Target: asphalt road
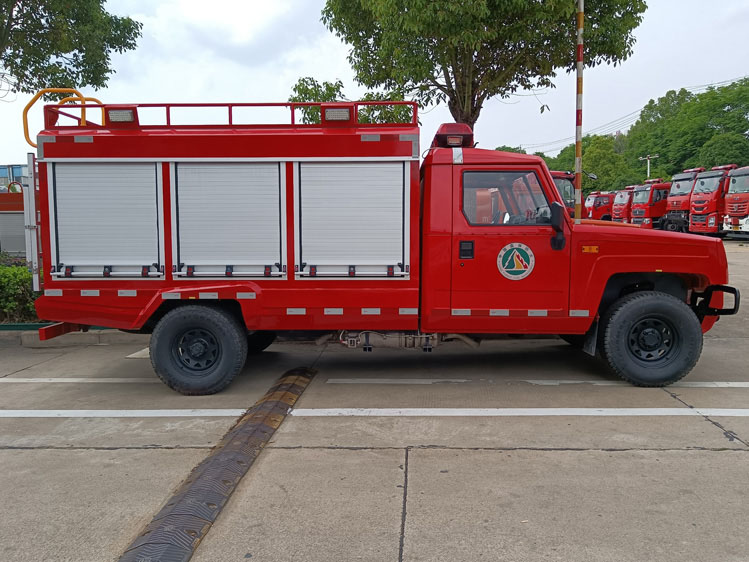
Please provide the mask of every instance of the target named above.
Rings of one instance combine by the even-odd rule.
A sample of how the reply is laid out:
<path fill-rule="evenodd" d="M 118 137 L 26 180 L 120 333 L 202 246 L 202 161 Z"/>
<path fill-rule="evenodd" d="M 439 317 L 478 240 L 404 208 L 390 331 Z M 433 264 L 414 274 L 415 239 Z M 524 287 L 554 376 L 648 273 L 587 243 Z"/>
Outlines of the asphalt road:
<path fill-rule="evenodd" d="M 156 380 L 141 342 L 33 349 L 0 342 L 0 561 L 115 561 L 191 471 L 234 423 L 287 369 L 311 365 L 320 372 L 243 480 L 192 559 L 198 561 L 532 561 L 749 561 L 749 416 L 748 336 L 747 309 L 735 317 L 724 317 L 706 337 L 703 355 L 695 370 L 680 384 L 664 389 L 640 389 L 618 382 L 600 363 L 557 340 L 503 340 L 471 350 L 459 343 L 438 347 L 432 354 L 391 350 L 366 354 L 329 345 L 276 344 L 255 358 L 227 391 L 208 397 L 182 397 Z M 732 282 L 749 296 L 749 245 L 726 241 Z"/>

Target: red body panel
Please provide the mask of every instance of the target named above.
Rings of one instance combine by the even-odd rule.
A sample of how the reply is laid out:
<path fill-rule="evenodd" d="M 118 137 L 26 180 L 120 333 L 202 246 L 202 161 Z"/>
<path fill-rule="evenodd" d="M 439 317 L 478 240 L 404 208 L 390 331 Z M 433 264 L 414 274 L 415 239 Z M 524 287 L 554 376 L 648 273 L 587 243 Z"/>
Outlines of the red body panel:
<path fill-rule="evenodd" d="M 23 212 L 23 193 L 0 193 L 0 212 Z"/>
<path fill-rule="evenodd" d="M 41 226 L 45 294 L 35 304 L 42 319 L 85 325 L 94 325 L 133 330 L 143 327 L 170 294 L 181 301 L 222 300 L 238 302 L 248 330 L 382 330 L 473 333 L 584 333 L 594 321 L 607 281 L 621 272 L 671 272 L 689 276 L 693 289 L 727 282 L 727 265 L 720 241 L 668 233 L 651 233 L 610 223 L 574 225 L 569 216 L 564 217 L 565 248 L 552 250 L 553 231 L 547 217 L 537 214 L 532 222 L 521 224 L 494 221 L 495 210 L 512 214 L 518 205 L 530 207 L 537 197 L 564 205 L 548 170 L 540 157 L 471 148 L 430 148 L 419 170 L 416 125 L 138 127 L 130 125 L 110 128 L 51 127 L 41 133 L 45 140 L 39 166 Z M 296 243 L 294 162 L 307 158 L 329 159 L 394 158 L 407 161 L 410 218 L 407 242 L 410 252 L 409 278 L 301 279 L 293 273 Z M 172 231 L 170 162 L 191 159 L 200 161 L 214 159 L 263 158 L 286 163 L 286 260 L 289 274 L 275 278 L 188 279 L 172 275 Z M 48 164 L 72 160 L 88 161 L 122 159 L 160 163 L 165 251 L 163 278 L 139 279 L 108 278 L 90 279 L 52 277 Z M 464 173 L 494 170 L 522 174 L 536 191 L 526 193 L 523 182 L 510 186 L 515 202 L 496 203 L 476 196 L 478 225 L 466 221 L 462 185 Z M 521 243 L 535 258 L 523 280 L 508 280 L 499 265 L 503 250 Z M 461 242 L 473 242 L 471 259 L 460 258 Z M 344 309 L 342 314 L 328 315 L 323 311 L 331 307 Z M 708 330 L 715 318 L 706 318 L 702 328 Z M 714 307 L 722 303 L 722 294 L 715 293 Z M 606 208 L 602 206 L 593 218 L 604 216 Z M 609 216 L 613 194 L 607 194 Z M 254 295 L 240 300 L 239 293 Z M 378 309 L 376 316 L 364 311 Z"/>

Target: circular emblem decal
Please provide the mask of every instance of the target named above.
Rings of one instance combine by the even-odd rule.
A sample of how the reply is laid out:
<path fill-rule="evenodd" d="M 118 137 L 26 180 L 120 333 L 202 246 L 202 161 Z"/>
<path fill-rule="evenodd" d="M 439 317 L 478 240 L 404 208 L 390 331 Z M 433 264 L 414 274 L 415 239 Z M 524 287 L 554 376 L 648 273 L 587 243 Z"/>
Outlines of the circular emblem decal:
<path fill-rule="evenodd" d="M 502 248 L 499 253 L 497 259 L 497 266 L 500 273 L 506 278 L 512 280 L 520 280 L 525 278 L 530 275 L 534 268 L 535 262 L 535 257 L 531 249 L 527 246 L 521 243 L 511 243 Z"/>

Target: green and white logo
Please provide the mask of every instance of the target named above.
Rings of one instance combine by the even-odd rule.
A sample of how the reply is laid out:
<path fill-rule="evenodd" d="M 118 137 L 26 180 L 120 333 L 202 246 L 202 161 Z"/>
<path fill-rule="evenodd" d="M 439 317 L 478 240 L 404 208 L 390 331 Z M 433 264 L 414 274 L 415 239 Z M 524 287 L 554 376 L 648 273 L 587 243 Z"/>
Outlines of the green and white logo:
<path fill-rule="evenodd" d="M 527 246 L 521 243 L 511 243 L 502 248 L 499 253 L 497 259 L 497 266 L 500 273 L 506 278 L 512 280 L 520 280 L 526 278 L 533 271 L 535 263 L 535 257 L 531 249 Z"/>

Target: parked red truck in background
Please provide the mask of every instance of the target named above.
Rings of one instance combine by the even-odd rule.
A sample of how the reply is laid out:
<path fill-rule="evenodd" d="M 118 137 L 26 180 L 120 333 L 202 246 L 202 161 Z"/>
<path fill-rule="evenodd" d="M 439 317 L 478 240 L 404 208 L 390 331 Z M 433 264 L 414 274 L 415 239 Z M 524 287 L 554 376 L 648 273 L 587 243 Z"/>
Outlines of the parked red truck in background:
<path fill-rule="evenodd" d="M 685 169 L 682 173 L 673 176 L 671 182 L 671 187 L 668 198 L 666 219 L 663 226 L 664 230 L 683 232 L 688 232 L 690 223 L 689 219 L 690 199 L 696 179 L 698 173 L 706 171 L 704 167 Z"/>
<path fill-rule="evenodd" d="M 625 189 L 617 192 L 614 201 L 612 208 L 612 219 L 614 222 L 627 223 L 631 223 L 631 211 L 632 197 L 635 186 L 626 186 Z"/>
<path fill-rule="evenodd" d="M 664 183 L 661 178 L 647 180 L 643 185 L 635 186 L 632 201 L 631 212 L 633 224 L 638 224 L 643 228 L 660 229 L 666 214 L 668 194 L 671 186 L 671 183 Z"/>
<path fill-rule="evenodd" d="M 584 206 L 584 218 L 591 219 L 610 221 L 612 220 L 612 208 L 614 197 L 614 192 L 592 191 L 587 195 Z"/>
<path fill-rule="evenodd" d="M 661 386 L 682 378 L 700 358 L 703 336 L 721 315 L 738 312 L 739 292 L 728 285 L 727 259 L 721 241 L 570 219 L 543 158 L 476 148 L 469 126 L 452 123 L 440 127 L 421 165 L 416 103 L 394 102 L 413 113 L 408 123 L 362 123 L 357 115 L 378 102 L 341 102 L 317 104 L 273 104 L 290 110 L 290 122 L 258 125 L 234 122 L 232 116 L 262 104 L 223 104 L 225 119 L 218 124 L 181 124 L 175 109 L 221 107 L 217 104 L 146 104 L 90 105 L 87 120 L 61 121 L 75 109 L 45 106 L 45 128 L 38 136 L 38 159 L 29 158 L 39 196 L 40 228 L 36 229 L 34 197 L 28 197 L 28 237 L 41 242 L 43 267 L 34 272 L 35 284 L 43 271 L 43 294 L 35 303 L 40 318 L 58 323 L 40 329 L 41 340 L 94 325 L 151 334 L 150 357 L 156 373 L 168 386 L 185 394 L 210 394 L 225 388 L 244 366 L 249 354 L 266 348 L 278 331 L 316 331 L 322 339 L 354 348 L 401 347 L 430 351 L 442 342 L 455 339 L 473 345 L 501 334 L 559 334 L 593 354 L 598 347 L 614 372 L 636 385 Z M 140 108 L 160 107 L 165 118 L 160 124 L 139 125 Z M 294 111 L 319 106 L 321 120 L 315 124 L 296 123 Z M 724 293 L 734 294 L 732 308 L 723 308 Z M 94 109 L 103 111 L 102 123 L 91 120 Z"/>
<path fill-rule="evenodd" d="M 729 183 L 729 172 L 738 167 L 735 163 L 721 166 L 715 166 L 709 171 L 701 172 L 697 176 L 690 200 L 690 218 L 689 231 L 695 233 L 721 235 L 725 210 L 725 198 Z"/>
<path fill-rule="evenodd" d="M 565 171 L 550 171 L 555 184 L 564 202 L 570 216 L 574 218 L 575 206 L 575 190 L 574 185 L 575 175 L 573 172 Z"/>
<path fill-rule="evenodd" d="M 749 166 L 739 168 L 729 171 L 729 180 L 728 191 L 725 200 L 726 213 L 724 217 L 723 231 L 728 232 L 734 232 L 749 233 Z"/>

